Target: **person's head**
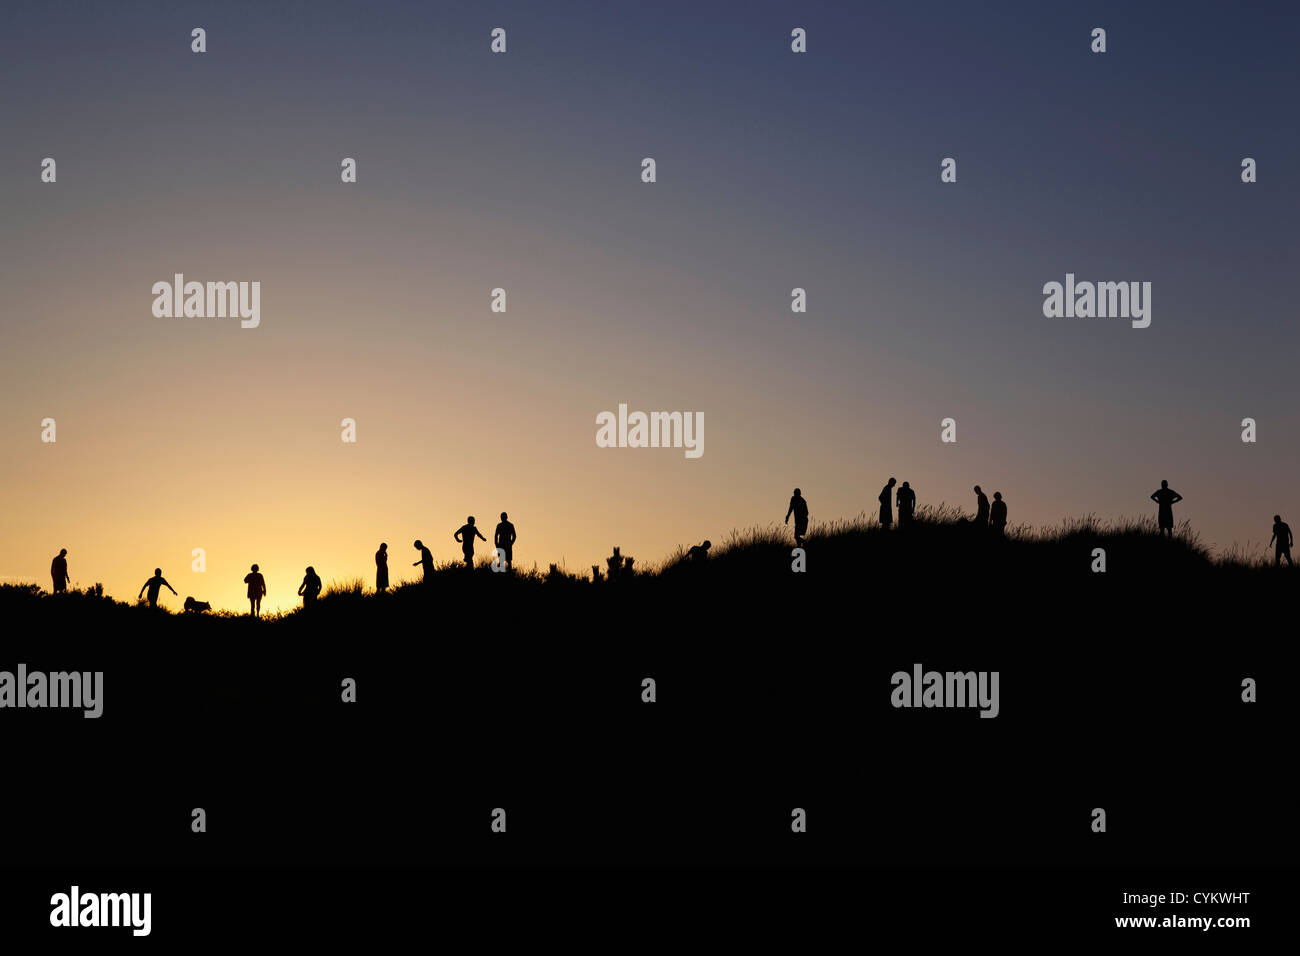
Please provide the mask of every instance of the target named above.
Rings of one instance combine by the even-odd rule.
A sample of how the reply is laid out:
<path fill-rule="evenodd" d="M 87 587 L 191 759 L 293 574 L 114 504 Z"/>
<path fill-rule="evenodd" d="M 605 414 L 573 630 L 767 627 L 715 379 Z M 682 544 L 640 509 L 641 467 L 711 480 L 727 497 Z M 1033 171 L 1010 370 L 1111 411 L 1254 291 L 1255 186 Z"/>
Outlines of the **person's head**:
<path fill-rule="evenodd" d="M 382 543 L 379 547 L 380 552 L 381 551 L 386 551 L 387 547 L 387 543 Z"/>
<path fill-rule="evenodd" d="M 711 542 L 707 539 L 703 541 L 702 547 L 706 550 L 711 548 Z"/>
<path fill-rule="evenodd" d="M 467 524 L 471 526 L 475 525 L 475 520 L 473 516 L 467 516 Z"/>
<path fill-rule="evenodd" d="M 67 549 L 65 548 L 66 549 L 61 549 L 59 553 L 59 557 L 64 557 L 67 553 Z"/>
<path fill-rule="evenodd" d="M 1280 515 L 1275 515 L 1274 518 L 1274 522 L 1276 523 L 1280 523 L 1281 521 Z"/>
<path fill-rule="evenodd" d="M 258 563 L 257 565 L 256 563 L 251 565 L 251 571 L 256 573 L 259 569 Z"/>
<path fill-rule="evenodd" d="M 895 485 L 896 483 L 896 478 L 891 476 L 887 484 L 891 487 Z"/>
<path fill-rule="evenodd" d="M 910 488 L 909 482 L 905 480 L 904 482 L 903 480 L 902 486 L 905 490 Z"/>
<path fill-rule="evenodd" d="M 500 520 L 502 521 L 506 521 L 508 517 L 506 512 L 502 511 L 500 515 Z"/>
<path fill-rule="evenodd" d="M 306 574 L 311 575 L 315 575 L 314 569 L 311 565 L 306 568 Z"/>
<path fill-rule="evenodd" d="M 154 575 L 157 576 L 161 576 L 162 572 L 160 568 L 155 568 Z"/>
<path fill-rule="evenodd" d="M 993 496 L 995 500 L 1000 501 L 1002 500 L 1002 496 L 1000 492 L 995 492 Z"/>
<path fill-rule="evenodd" d="M 975 485 L 973 490 L 977 494 L 982 494 L 982 491 L 979 485 Z"/>
<path fill-rule="evenodd" d="M 1161 484 L 1162 489 L 1166 489 L 1168 488 L 1168 484 L 1167 480 L 1163 480 L 1162 479 Z"/>
<path fill-rule="evenodd" d="M 421 540 L 418 539 L 414 541 L 413 546 L 416 549 L 423 550 L 423 545 Z"/>
<path fill-rule="evenodd" d="M 798 498 L 801 494 L 801 489 L 796 487 L 793 491 L 793 496 Z"/>

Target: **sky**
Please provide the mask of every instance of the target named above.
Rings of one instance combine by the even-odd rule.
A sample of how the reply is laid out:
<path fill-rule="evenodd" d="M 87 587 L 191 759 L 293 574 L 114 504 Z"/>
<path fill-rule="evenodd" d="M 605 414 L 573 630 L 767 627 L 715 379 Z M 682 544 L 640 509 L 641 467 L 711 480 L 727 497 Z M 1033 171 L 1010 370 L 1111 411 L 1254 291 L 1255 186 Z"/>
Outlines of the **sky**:
<path fill-rule="evenodd" d="M 460 556 L 451 534 L 473 513 L 487 536 L 504 509 L 517 527 L 516 565 L 590 568 L 617 546 L 645 564 L 706 538 L 781 521 L 792 489 L 802 487 L 815 523 L 872 512 L 886 479 L 910 480 L 920 503 L 974 507 L 973 484 L 1004 493 L 1012 521 L 1046 526 L 1075 515 L 1155 515 L 1148 497 L 1164 478 L 1186 499 L 1177 509 L 1210 546 L 1263 548 L 1275 513 L 1300 515 L 1295 299 L 1300 140 L 1294 121 L 1300 13 L 1292 4 L 390 3 L 19 3 L 0 10 L 0 580 L 49 582 L 49 560 L 66 547 L 73 582 L 131 599 L 158 565 L 180 594 L 229 608 L 245 607 L 243 576 L 255 561 L 268 579 L 267 609 L 290 609 L 307 564 L 328 581 L 373 576 L 376 546 L 388 542 L 394 581 L 413 575 L 419 537 L 442 563 Z M 1043 285 L 1070 272 L 1080 281 L 1150 281 L 1152 322 L 1043 316 Z M 189 281 L 259 281 L 261 321 L 154 316 L 152 285 L 180 273 Z M 597 447 L 596 415 L 619 407 L 703 413 L 704 450 Z M 1107 53 L 1091 53 L 1093 27 L 1107 30 Z M 1242 158 L 1257 160 L 1258 182 L 1241 182 Z M 493 28 L 506 29 L 507 53 L 489 51 Z M 357 183 L 341 182 L 342 158 L 357 160 Z M 957 160 L 957 182 L 939 181 L 943 158 Z M 790 51 L 793 28 L 807 30 L 807 53 Z M 507 312 L 490 311 L 492 289 L 506 289 Z M 206 53 L 191 52 L 192 28 L 206 29 Z M 43 158 L 56 159 L 57 182 L 41 182 Z M 793 288 L 806 289 L 807 312 L 791 312 Z M 955 419 L 957 442 L 940 441 L 942 419 Z M 656 182 L 642 183 L 642 158 L 656 159 Z M 1257 421 L 1257 442 L 1240 440 L 1245 417 Z M 356 420 L 356 442 L 341 441 L 343 418 Z M 43 419 L 56 420 L 56 442 L 41 441 Z"/>

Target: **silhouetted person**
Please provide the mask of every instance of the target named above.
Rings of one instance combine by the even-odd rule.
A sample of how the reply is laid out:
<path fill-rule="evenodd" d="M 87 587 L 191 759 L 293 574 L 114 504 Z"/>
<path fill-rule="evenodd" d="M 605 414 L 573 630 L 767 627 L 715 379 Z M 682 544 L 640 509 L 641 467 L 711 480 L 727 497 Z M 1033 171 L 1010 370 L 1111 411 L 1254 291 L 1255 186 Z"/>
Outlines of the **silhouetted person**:
<path fill-rule="evenodd" d="M 264 576 L 259 572 L 257 564 L 253 564 L 249 574 L 243 579 L 247 586 L 247 595 L 250 602 L 250 616 L 260 616 L 260 601 L 267 592 Z"/>
<path fill-rule="evenodd" d="M 916 496 L 914 490 L 910 488 L 909 482 L 904 481 L 896 493 L 899 523 L 900 528 L 911 523 L 913 519 L 915 511 Z"/>
<path fill-rule="evenodd" d="M 980 486 L 976 485 L 973 489 L 977 496 L 977 512 L 973 520 L 974 525 L 981 530 L 987 528 L 990 512 L 990 504 L 988 499 L 981 490 Z"/>
<path fill-rule="evenodd" d="M 155 568 L 154 576 L 147 580 L 141 589 L 137 599 L 144 595 L 148 588 L 148 603 L 150 607 L 157 607 L 161 587 L 166 586 L 175 596 L 179 595 L 162 576 L 161 568 Z"/>
<path fill-rule="evenodd" d="M 68 580 L 68 571 L 66 559 L 67 549 L 61 549 L 58 555 L 52 560 L 51 571 L 53 582 L 53 593 L 65 592 Z"/>
<path fill-rule="evenodd" d="M 376 571 L 376 588 L 377 592 L 384 592 L 389 586 L 387 543 L 381 543 L 375 555 Z"/>
<path fill-rule="evenodd" d="M 1182 496 L 1168 487 L 1168 480 L 1162 480 L 1160 489 L 1152 493 L 1151 499 L 1159 504 L 1158 517 L 1158 527 L 1161 534 L 1167 533 L 1172 538 L 1174 524 L 1172 506 L 1183 500 Z"/>
<path fill-rule="evenodd" d="M 486 538 L 482 536 L 475 526 L 475 520 L 473 516 L 468 516 L 467 523 L 454 533 L 454 539 L 461 543 L 465 564 L 469 567 L 473 567 L 474 541 L 475 537 L 486 542 Z"/>
<path fill-rule="evenodd" d="M 700 545 L 693 546 L 687 550 L 687 555 L 690 560 L 697 563 L 702 563 L 708 558 L 708 552 L 711 547 L 711 542 L 707 539 Z"/>
<path fill-rule="evenodd" d="M 806 501 L 802 496 L 799 488 L 795 488 L 785 518 L 785 523 L 788 524 L 792 513 L 795 518 L 795 525 L 794 532 L 795 542 L 798 547 L 803 547 L 808 524 L 808 506 Z"/>
<path fill-rule="evenodd" d="M 421 552 L 421 556 L 420 560 L 413 562 L 413 566 L 422 566 L 423 581 L 427 583 L 431 581 L 433 572 L 433 561 L 431 553 L 428 548 L 423 545 L 421 540 L 416 539 L 413 546 Z"/>
<path fill-rule="evenodd" d="M 1007 505 L 1002 499 L 1001 492 L 995 492 L 990 511 L 990 528 L 999 536 L 1004 535 L 1007 522 Z"/>
<path fill-rule="evenodd" d="M 500 516 L 501 519 L 494 532 L 494 547 L 502 550 L 505 563 L 508 568 L 512 568 L 513 545 L 517 537 L 513 524 L 508 521 L 507 512 L 502 512 Z"/>
<path fill-rule="evenodd" d="M 312 567 L 308 566 L 305 570 L 305 576 L 297 592 L 303 599 L 304 607 L 314 605 L 323 587 L 321 580 Z"/>
<path fill-rule="evenodd" d="M 1276 538 L 1275 551 L 1275 564 L 1280 566 L 1281 559 L 1285 556 L 1289 566 L 1293 566 L 1290 550 L 1293 544 L 1293 537 L 1289 525 L 1281 520 L 1280 515 L 1274 515 L 1273 535 L 1270 539 L 1270 545 Z"/>
<path fill-rule="evenodd" d="M 892 525 L 892 491 L 897 482 L 895 478 L 891 477 L 886 484 L 878 497 L 880 505 L 880 522 L 882 527 L 887 530 Z"/>

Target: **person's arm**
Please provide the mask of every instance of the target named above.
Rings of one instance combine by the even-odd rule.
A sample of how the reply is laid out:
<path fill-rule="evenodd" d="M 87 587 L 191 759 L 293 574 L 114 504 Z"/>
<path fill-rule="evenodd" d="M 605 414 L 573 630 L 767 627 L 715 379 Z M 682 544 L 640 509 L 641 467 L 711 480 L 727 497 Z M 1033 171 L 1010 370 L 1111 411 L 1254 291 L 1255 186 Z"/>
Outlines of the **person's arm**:
<path fill-rule="evenodd" d="M 456 542 L 459 543 L 461 542 L 461 533 L 459 530 L 453 534 L 453 537 Z"/>
<path fill-rule="evenodd" d="M 1183 497 L 1175 492 L 1174 498 L 1172 503 L 1178 503 L 1182 501 Z"/>
<path fill-rule="evenodd" d="M 164 578 L 163 583 L 168 589 L 172 591 L 174 595 L 178 596 L 178 592 L 176 592 L 174 588 Z"/>
<path fill-rule="evenodd" d="M 480 540 L 487 541 L 487 539 L 480 533 L 476 527 L 474 532 Z"/>
<path fill-rule="evenodd" d="M 1158 492 L 1153 492 L 1150 497 L 1150 499 L 1159 503 Z"/>
<path fill-rule="evenodd" d="M 297 592 L 298 595 L 301 596 L 307 584 L 305 578 L 304 581 L 300 586 Z"/>
<path fill-rule="evenodd" d="M 138 601 L 142 597 L 145 589 L 148 585 L 148 581 L 142 587 L 137 597 Z"/>
<path fill-rule="evenodd" d="M 788 523 L 789 518 L 792 513 L 794 509 L 794 500 L 792 499 L 791 501 L 785 517 L 785 523 L 789 524 Z"/>

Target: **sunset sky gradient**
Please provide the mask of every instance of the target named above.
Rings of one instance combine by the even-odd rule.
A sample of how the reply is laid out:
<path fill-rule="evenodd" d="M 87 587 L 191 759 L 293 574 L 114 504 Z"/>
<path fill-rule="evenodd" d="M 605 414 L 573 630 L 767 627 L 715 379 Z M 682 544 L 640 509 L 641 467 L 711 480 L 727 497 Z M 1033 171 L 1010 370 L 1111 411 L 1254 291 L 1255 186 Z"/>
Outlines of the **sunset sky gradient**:
<path fill-rule="evenodd" d="M 66 546 L 73 581 L 132 599 L 156 565 L 183 596 L 243 609 L 243 574 L 258 561 L 269 583 L 268 609 L 293 607 L 306 564 L 327 580 L 373 576 L 373 551 L 388 541 L 394 580 L 414 575 L 412 539 L 423 538 L 440 563 L 460 556 L 451 534 L 473 513 L 487 536 L 504 509 L 518 527 L 517 564 L 590 569 L 616 544 L 643 563 L 732 529 L 781 521 L 792 487 L 802 486 L 815 522 L 869 512 L 888 477 L 910 480 L 922 504 L 974 505 L 973 484 L 1004 493 L 1013 523 L 1051 524 L 1066 516 L 1155 514 L 1148 496 L 1164 478 L 1187 500 L 1176 509 L 1215 547 L 1264 544 L 1275 512 L 1300 521 L 1296 294 L 1300 142 L 1295 119 L 1300 16 L 1288 5 L 693 3 L 162 3 L 106 5 L 13 3 L 0 10 L 0 275 L 3 322 L 0 355 L 0 577 L 49 584 L 49 559 Z M 1041 288 L 1066 276 L 1153 283 L 1151 328 L 1112 319 L 1044 319 Z M 179 272 L 196 281 L 261 281 L 261 327 L 241 330 L 237 319 L 155 319 L 150 288 Z M 705 454 L 595 446 L 597 413 L 629 408 L 704 412 Z M 1108 29 L 1110 53 L 1089 53 L 1092 27 Z M 490 29 L 508 30 L 508 54 L 489 53 Z M 940 159 L 957 158 L 958 183 L 939 183 Z M 359 183 L 340 183 L 341 158 L 356 157 Z M 788 50 L 794 26 L 808 29 L 808 54 Z M 794 286 L 808 289 L 808 314 L 789 311 Z M 1239 181 L 1244 156 L 1258 160 L 1259 183 Z M 208 53 L 190 53 L 192 27 L 207 29 Z M 44 156 L 58 160 L 58 183 L 39 182 Z M 658 183 L 639 181 L 644 156 L 657 159 Z M 959 441 L 941 444 L 939 421 L 952 416 Z M 1239 440 L 1245 416 L 1258 420 L 1258 443 Z M 57 419 L 57 444 L 39 441 L 44 417 Z M 496 286 L 508 292 L 507 314 L 488 311 Z M 342 418 L 357 420 L 358 443 L 340 441 Z M 207 573 L 189 571 L 194 547 L 206 549 Z"/>

